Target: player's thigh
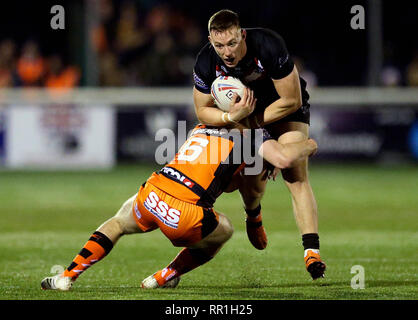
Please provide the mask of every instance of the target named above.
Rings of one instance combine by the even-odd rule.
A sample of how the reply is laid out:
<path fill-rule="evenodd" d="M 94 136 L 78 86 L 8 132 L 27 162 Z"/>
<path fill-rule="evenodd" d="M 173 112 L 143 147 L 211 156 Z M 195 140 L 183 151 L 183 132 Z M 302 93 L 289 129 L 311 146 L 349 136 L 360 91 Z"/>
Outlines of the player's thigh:
<path fill-rule="evenodd" d="M 299 122 L 285 122 L 278 124 L 275 128 L 275 135 L 278 136 L 278 142 L 284 144 L 289 143 L 293 143 L 303 141 L 309 139 L 309 125 L 305 123 Z M 297 165 L 291 168 L 281 170 L 282 175 L 285 181 L 291 183 L 307 180 L 308 160 L 307 158 L 298 162 Z"/>
<path fill-rule="evenodd" d="M 232 235 L 234 230 L 232 224 L 228 218 L 223 214 L 217 212 L 218 218 L 218 224 L 216 228 L 209 234 L 201 240 L 193 245 L 189 246 L 191 248 L 199 248 L 201 249 L 213 247 L 217 247 L 221 245 L 227 241 Z"/>
<path fill-rule="evenodd" d="M 305 123 L 301 122 L 284 122 L 275 124 L 272 128 L 273 134 L 277 138 L 280 143 L 286 143 L 299 142 L 308 139 L 309 135 L 309 125 Z"/>
<path fill-rule="evenodd" d="M 119 210 L 114 217 L 118 222 L 124 234 L 139 233 L 144 232 L 140 229 L 135 220 L 132 213 L 133 207 L 134 202 L 137 196 L 137 194 L 135 194 L 123 203 L 123 204 Z"/>

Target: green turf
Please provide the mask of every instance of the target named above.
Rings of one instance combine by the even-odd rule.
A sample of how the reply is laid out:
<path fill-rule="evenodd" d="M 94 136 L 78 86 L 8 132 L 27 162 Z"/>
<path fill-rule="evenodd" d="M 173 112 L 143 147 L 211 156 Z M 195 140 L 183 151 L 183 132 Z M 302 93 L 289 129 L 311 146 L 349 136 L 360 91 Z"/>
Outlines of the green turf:
<path fill-rule="evenodd" d="M 311 165 L 311 180 L 318 202 L 321 245 L 321 254 L 328 266 L 326 278 L 313 282 L 304 268 L 300 237 L 293 218 L 289 194 L 281 180 L 269 184 L 263 202 L 263 215 L 270 243 L 265 251 L 258 251 L 251 247 L 246 237 L 239 193 L 223 194 L 214 207 L 230 217 L 235 228 L 234 235 L 214 260 L 184 276 L 177 289 L 145 291 L 139 288 L 141 280 L 158 269 L 168 264 L 178 251 L 158 230 L 146 235 L 132 235 L 122 238 L 108 257 L 85 272 L 75 284 L 70 292 L 53 292 L 40 290 L 40 280 L 50 274 L 53 266 L 67 266 L 97 226 L 113 215 L 125 199 L 132 195 L 155 167 L 145 166 L 121 166 L 114 170 L 102 172 L 0 172 L 0 299 L 244 299 L 418 299 L 418 166 L 379 167 L 375 165 L 317 165 Z M 362 265 L 365 271 L 365 289 L 354 289 L 350 286 L 353 275 L 350 271 L 353 265 Z"/>

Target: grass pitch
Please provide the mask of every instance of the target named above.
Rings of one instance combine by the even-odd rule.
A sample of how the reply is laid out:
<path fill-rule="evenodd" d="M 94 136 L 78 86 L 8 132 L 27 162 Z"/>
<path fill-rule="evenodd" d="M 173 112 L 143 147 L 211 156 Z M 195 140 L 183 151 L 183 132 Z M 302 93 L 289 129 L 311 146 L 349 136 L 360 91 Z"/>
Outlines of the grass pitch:
<path fill-rule="evenodd" d="M 39 282 L 60 266 L 66 267 L 99 225 L 114 214 L 126 198 L 130 197 L 156 167 L 146 166 L 122 166 L 110 171 L 52 172 L 0 171 L 0 299 L 100 299 L 147 300 L 194 299 L 279 300 L 319 299 L 356 300 L 361 299 L 414 300 L 418 299 L 418 166 L 381 167 L 374 165 L 324 165 L 312 164 L 310 170 L 311 182 L 318 202 L 321 249 L 321 255 L 327 264 L 326 278 L 313 282 L 304 268 L 301 240 L 294 221 L 289 193 L 281 180 L 269 183 L 262 204 L 264 221 L 269 241 L 267 249 L 260 251 L 253 248 L 246 237 L 242 204 L 238 193 L 221 195 L 214 208 L 230 217 L 235 229 L 234 235 L 215 258 L 205 265 L 183 276 L 179 286 L 173 290 L 140 290 L 140 283 L 146 276 L 167 265 L 180 249 L 175 247 L 157 230 L 150 234 L 124 236 L 108 256 L 81 275 L 70 292 L 41 291 Z M 365 274 L 365 289 L 353 289 L 351 268 L 356 265 L 363 266 Z"/>

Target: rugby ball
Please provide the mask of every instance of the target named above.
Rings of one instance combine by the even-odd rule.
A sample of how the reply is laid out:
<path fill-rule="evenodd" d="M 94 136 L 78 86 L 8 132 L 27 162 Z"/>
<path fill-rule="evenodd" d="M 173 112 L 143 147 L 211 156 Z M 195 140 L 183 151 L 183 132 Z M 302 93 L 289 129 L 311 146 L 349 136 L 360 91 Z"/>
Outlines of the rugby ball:
<path fill-rule="evenodd" d="M 246 87 L 238 78 L 227 76 L 220 76 L 214 80 L 211 86 L 211 95 L 214 100 L 217 107 L 226 112 L 230 111 L 229 110 L 231 101 L 234 93 L 237 93 L 239 97 L 243 97 L 242 96 Z"/>

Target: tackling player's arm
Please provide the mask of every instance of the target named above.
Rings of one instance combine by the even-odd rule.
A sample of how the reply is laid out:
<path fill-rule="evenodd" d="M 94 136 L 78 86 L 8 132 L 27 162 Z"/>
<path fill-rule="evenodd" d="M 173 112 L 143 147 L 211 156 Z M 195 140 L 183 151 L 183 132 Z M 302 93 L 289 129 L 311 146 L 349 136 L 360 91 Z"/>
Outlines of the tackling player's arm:
<path fill-rule="evenodd" d="M 271 139 L 264 142 L 259 149 L 258 154 L 274 166 L 278 168 L 283 169 L 292 167 L 299 161 L 308 156 L 313 155 L 316 151 L 318 146 L 314 139 L 310 139 L 296 143 L 280 144 L 275 139 Z"/>
<path fill-rule="evenodd" d="M 266 108 L 263 113 L 255 114 L 250 117 L 251 124 L 260 127 L 276 121 L 296 111 L 301 107 L 302 103 L 299 75 L 295 65 L 291 73 L 282 79 L 272 79 L 275 88 L 280 97 L 279 99 L 275 101 Z"/>

